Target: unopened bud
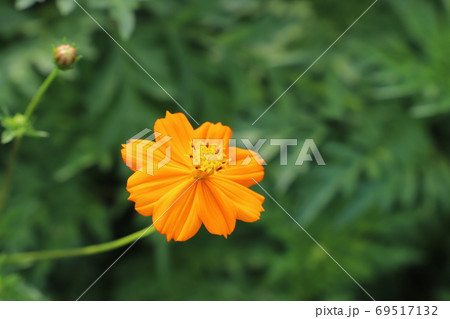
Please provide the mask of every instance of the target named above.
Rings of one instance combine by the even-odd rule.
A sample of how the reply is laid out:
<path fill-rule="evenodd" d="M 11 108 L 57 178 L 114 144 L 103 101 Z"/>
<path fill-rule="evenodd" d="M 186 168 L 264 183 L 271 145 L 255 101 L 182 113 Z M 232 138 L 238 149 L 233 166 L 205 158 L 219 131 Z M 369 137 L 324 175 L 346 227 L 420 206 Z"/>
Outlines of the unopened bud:
<path fill-rule="evenodd" d="M 67 69 L 74 64 L 77 60 L 77 51 L 73 46 L 66 44 L 64 44 L 59 46 L 54 49 L 54 58 L 57 65 L 62 69 Z"/>

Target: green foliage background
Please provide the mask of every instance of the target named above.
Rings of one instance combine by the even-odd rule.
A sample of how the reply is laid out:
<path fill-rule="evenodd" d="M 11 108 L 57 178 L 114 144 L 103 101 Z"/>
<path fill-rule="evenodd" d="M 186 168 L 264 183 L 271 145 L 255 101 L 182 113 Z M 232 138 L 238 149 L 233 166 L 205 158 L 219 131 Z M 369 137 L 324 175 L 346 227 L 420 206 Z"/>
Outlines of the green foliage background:
<path fill-rule="evenodd" d="M 257 124 L 250 125 L 373 1 L 288 0 L 140 1 L 79 0 L 82 5 L 195 117 L 199 121 L 221 122 L 233 128 L 235 138 L 283 138 L 314 139 L 327 165 L 293 166 L 303 143 L 289 148 L 288 166 L 280 166 L 277 147 L 266 143 L 261 152 L 268 163 L 263 185 L 376 300 L 450 299 L 450 151 L 449 147 L 450 131 L 450 0 L 380 0 Z M 58 44 L 66 36 L 69 43 L 75 42 L 84 57 L 73 71 L 63 73 L 49 90 L 34 116 L 34 127 L 50 132 L 49 139 L 24 138 L 6 211 L 0 216 L 0 251 L 4 253 L 83 246 L 115 239 L 149 225 L 151 220 L 136 213 L 127 198 L 126 181 L 130 172 L 120 159 L 120 144 L 164 115 L 165 110 L 181 111 L 168 97 L 72 0 L 20 0 L 0 2 L 0 105 L 13 113 L 22 111 L 52 67 L 51 44 Z M 88 300 L 368 300 L 356 284 L 267 197 L 261 221 L 251 224 L 239 223 L 229 239 L 210 235 L 205 229 L 186 243 L 165 242 L 165 237 L 156 233 L 138 242 L 82 299 Z M 123 249 L 94 256 L 16 266 L 3 264 L 0 257 L 0 300 L 74 300 L 119 256 Z M 0 145 L 1 176 L 12 145 Z"/>

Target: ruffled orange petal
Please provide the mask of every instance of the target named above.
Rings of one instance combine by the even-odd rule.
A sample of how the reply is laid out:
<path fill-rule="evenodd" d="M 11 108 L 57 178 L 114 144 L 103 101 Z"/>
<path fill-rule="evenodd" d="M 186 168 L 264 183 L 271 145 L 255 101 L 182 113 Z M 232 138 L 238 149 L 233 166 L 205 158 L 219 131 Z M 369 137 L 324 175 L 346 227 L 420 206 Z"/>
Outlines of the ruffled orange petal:
<path fill-rule="evenodd" d="M 262 204 L 265 200 L 264 196 L 261 195 L 237 183 L 229 180 L 218 175 L 212 177 L 209 181 L 216 190 L 224 195 L 228 200 L 231 203 L 235 206 L 237 219 L 246 222 L 254 222 L 260 218 L 260 212 L 264 211 Z"/>
<path fill-rule="evenodd" d="M 137 212 L 145 216 L 153 215 L 153 210 L 156 204 L 163 196 L 172 191 L 174 185 L 176 185 L 188 179 L 192 179 L 191 173 L 183 167 L 174 165 L 172 166 L 166 166 L 156 172 L 155 175 L 149 175 L 140 171 L 136 171 L 128 180 L 127 185 L 127 189 L 130 194 L 128 200 L 135 202 L 135 208 Z"/>
<path fill-rule="evenodd" d="M 219 175 L 223 177 L 247 187 L 251 186 L 262 180 L 264 176 L 264 166 L 261 165 L 265 162 L 259 157 L 258 153 L 250 150 L 246 150 L 235 147 L 230 147 L 230 162 L 227 168 L 223 170 Z"/>
<path fill-rule="evenodd" d="M 220 123 L 215 124 L 208 122 L 206 122 L 196 129 L 195 129 L 193 137 L 195 139 L 206 140 L 210 140 L 215 139 L 222 140 L 223 144 L 223 154 L 228 156 L 228 147 L 229 141 L 232 135 L 232 130 L 227 126 L 223 125 L 219 122 Z"/>
<path fill-rule="evenodd" d="M 171 191 L 165 194 L 157 203 L 154 210 L 153 218 L 154 226 L 158 232 L 166 235 L 168 242 L 172 239 L 176 241 L 184 241 L 190 238 L 196 234 L 200 228 L 202 223 L 197 213 L 203 203 L 201 203 L 197 192 L 198 182 L 192 178 L 184 181 L 177 184 L 171 185 Z"/>
<path fill-rule="evenodd" d="M 155 133 L 160 135 L 156 137 L 156 141 L 162 140 L 166 135 L 172 139 L 160 147 L 163 153 L 168 146 L 171 146 L 172 159 L 186 165 L 191 165 L 192 161 L 190 160 L 189 155 L 191 152 L 191 148 L 194 131 L 191 125 L 185 115 L 181 113 L 170 114 L 167 110 L 165 118 L 159 119 L 155 122 L 154 129 Z"/>
<path fill-rule="evenodd" d="M 185 166 L 185 163 L 180 163 L 179 161 L 174 161 L 170 159 L 170 153 L 166 154 L 164 148 L 159 147 L 158 143 L 149 140 L 135 139 L 136 140 L 131 140 L 126 144 L 122 144 L 121 156 L 123 160 L 128 167 L 134 171 L 141 171 L 152 175 L 159 169 L 158 166 L 165 162 L 164 166 L 178 167 L 181 165 Z"/>
<path fill-rule="evenodd" d="M 210 183 L 208 179 L 199 181 L 196 190 L 202 204 L 199 206 L 198 215 L 208 231 L 213 234 L 227 236 L 234 230 L 236 222 L 236 210 L 234 205 L 229 200 L 229 199 L 219 192 L 214 189 L 214 185 Z"/>

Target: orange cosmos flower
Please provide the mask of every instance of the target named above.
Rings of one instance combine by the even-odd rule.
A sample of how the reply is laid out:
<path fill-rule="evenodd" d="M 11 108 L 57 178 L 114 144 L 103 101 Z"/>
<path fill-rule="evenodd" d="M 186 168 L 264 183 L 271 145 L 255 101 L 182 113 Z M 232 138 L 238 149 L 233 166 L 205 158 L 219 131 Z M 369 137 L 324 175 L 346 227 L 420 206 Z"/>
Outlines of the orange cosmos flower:
<path fill-rule="evenodd" d="M 256 152 L 229 146 L 229 140 L 232 135 L 231 129 L 219 123 L 215 124 L 207 122 L 194 130 L 184 114 L 167 112 L 165 118 L 157 120 L 154 127 L 156 141 L 140 140 L 132 140 L 123 145 L 122 154 L 123 160 L 134 172 L 128 180 L 127 189 L 130 194 L 129 200 L 134 201 L 136 211 L 145 216 L 152 216 L 154 225 L 157 231 L 166 235 L 167 240 L 184 241 L 195 235 L 203 224 L 210 233 L 227 237 L 235 228 L 236 220 L 251 222 L 258 220 L 263 209 L 262 204 L 265 197 L 247 188 L 264 179 L 263 161 Z"/>

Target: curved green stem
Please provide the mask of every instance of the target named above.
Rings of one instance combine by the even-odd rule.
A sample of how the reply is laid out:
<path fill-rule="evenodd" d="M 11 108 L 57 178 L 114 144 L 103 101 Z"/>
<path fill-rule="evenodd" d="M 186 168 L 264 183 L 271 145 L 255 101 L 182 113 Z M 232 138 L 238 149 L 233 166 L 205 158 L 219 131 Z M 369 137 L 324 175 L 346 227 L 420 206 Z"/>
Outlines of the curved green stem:
<path fill-rule="evenodd" d="M 5 173 L 0 189 L 0 215 L 4 208 L 9 191 L 9 186 L 11 179 L 21 140 L 21 135 L 14 140 L 13 148 L 9 158 Z M 28 105 L 25 111 L 25 116 L 28 121 L 39 102 L 50 85 L 59 73 L 59 69 L 55 68 L 47 77 L 41 85 L 36 93 Z"/>
<path fill-rule="evenodd" d="M 54 79 L 55 79 L 59 72 L 59 68 L 55 68 L 52 72 L 53 73 L 49 74 L 40 87 L 26 108 L 25 115 L 28 120 L 29 118 L 35 109 L 44 94 Z"/>
<path fill-rule="evenodd" d="M 71 249 L 50 250 L 20 253 L 7 255 L 3 255 L 4 259 L 4 263 L 29 263 L 41 260 L 45 260 L 66 258 L 90 255 L 96 254 L 119 248 L 130 243 L 147 236 L 154 232 L 155 228 L 153 227 L 146 227 L 146 228 L 116 240 L 100 244 Z"/>

